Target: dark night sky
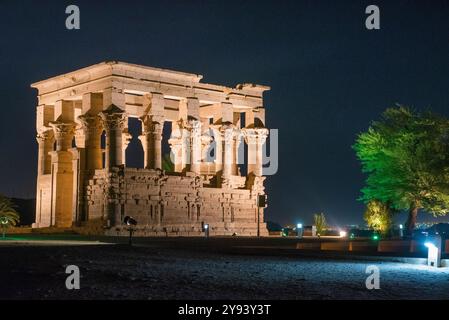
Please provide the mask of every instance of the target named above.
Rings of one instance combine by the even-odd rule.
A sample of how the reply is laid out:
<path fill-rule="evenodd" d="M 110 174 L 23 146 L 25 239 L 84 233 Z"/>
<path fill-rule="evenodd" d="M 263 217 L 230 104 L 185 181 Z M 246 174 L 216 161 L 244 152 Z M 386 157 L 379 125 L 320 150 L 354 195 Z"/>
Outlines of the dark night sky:
<path fill-rule="evenodd" d="M 411 105 L 419 109 L 430 107 L 433 111 L 449 115 L 449 3 L 436 1 L 219 1 L 9 1 L 1 0 L 0 5 L 1 48 L 0 53 L 0 96 L 1 106 L 0 129 L 0 192 L 11 196 L 34 197 L 37 155 L 37 144 L 35 140 L 35 118 L 36 92 L 28 86 L 33 82 L 107 60 L 115 60 L 202 74 L 205 82 L 233 86 L 237 83 L 250 82 L 270 85 L 273 89 L 265 95 L 267 127 L 279 129 L 279 151 L 280 165 L 278 173 L 267 180 L 269 199 L 268 219 L 284 223 L 302 221 L 310 224 L 313 213 L 323 211 L 331 224 L 362 223 L 363 205 L 356 201 L 364 179 L 351 147 L 357 133 L 364 130 L 385 108 L 397 103 Z M 381 9 L 381 30 L 369 31 L 365 29 L 365 7 L 376 3 Z M 79 5 L 81 12 L 81 30 L 70 31 L 65 28 L 65 7 L 70 4 Z"/>

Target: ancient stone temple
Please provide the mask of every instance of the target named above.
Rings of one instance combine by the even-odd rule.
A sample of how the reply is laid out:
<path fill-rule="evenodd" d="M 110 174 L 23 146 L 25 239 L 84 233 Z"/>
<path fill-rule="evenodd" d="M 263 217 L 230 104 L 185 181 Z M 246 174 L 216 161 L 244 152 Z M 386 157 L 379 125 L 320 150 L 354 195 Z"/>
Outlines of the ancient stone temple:
<path fill-rule="evenodd" d="M 124 216 L 131 216 L 138 221 L 137 235 L 202 235 L 207 223 L 211 235 L 266 235 L 267 231 L 263 218 L 264 210 L 258 206 L 258 199 L 264 195 L 263 158 L 262 149 L 268 135 L 263 104 L 263 93 L 269 87 L 252 84 L 239 84 L 234 88 L 203 83 L 201 75 L 173 71 L 113 61 L 98 64 L 32 84 L 38 91 L 37 122 L 38 161 L 36 219 L 34 228 L 49 227 L 96 226 L 96 232 L 115 235 L 125 234 L 127 227 L 123 222 Z M 127 167 L 126 150 L 133 138 L 142 143 L 144 168 Z M 139 137 L 131 137 L 129 123 L 133 119 L 142 125 Z M 165 154 L 164 145 L 169 150 Z"/>

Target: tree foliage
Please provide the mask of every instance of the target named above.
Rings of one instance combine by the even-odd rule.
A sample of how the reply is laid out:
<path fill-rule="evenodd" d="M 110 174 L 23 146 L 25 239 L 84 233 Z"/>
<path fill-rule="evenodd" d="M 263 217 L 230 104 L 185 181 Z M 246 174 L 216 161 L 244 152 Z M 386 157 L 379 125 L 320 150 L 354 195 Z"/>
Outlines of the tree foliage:
<path fill-rule="evenodd" d="M 314 214 L 314 225 L 316 226 L 316 230 L 318 236 L 323 235 L 323 234 L 327 227 L 326 219 L 324 213 L 320 213 L 318 214 Z"/>
<path fill-rule="evenodd" d="M 8 198 L 2 195 L 0 195 L 0 225 L 3 231 L 3 236 L 4 238 L 5 229 L 11 226 L 15 226 L 19 221 L 20 217 L 18 213 L 15 208 L 15 206 L 12 201 Z"/>
<path fill-rule="evenodd" d="M 387 235 L 391 229 L 393 224 L 393 213 L 391 209 L 388 205 L 377 200 L 372 200 L 367 203 L 366 210 L 364 214 L 364 218 L 368 226 L 378 232 L 384 235 Z"/>
<path fill-rule="evenodd" d="M 383 114 L 380 121 L 373 122 L 367 132 L 359 134 L 353 147 L 362 166 L 362 171 L 368 175 L 365 185 L 361 191 L 362 195 L 360 199 L 366 203 L 375 200 L 390 204 L 393 209 L 400 210 L 409 210 L 408 230 L 412 230 L 416 221 L 416 216 L 419 208 L 436 215 L 446 215 L 449 211 L 449 128 L 447 119 L 429 112 L 417 113 L 405 107 L 388 108 Z"/>

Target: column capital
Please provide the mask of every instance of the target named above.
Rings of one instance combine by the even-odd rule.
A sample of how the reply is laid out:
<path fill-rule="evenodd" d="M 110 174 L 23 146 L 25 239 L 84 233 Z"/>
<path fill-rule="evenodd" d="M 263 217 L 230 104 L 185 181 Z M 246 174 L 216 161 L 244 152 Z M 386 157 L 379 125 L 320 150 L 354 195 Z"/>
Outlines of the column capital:
<path fill-rule="evenodd" d="M 126 149 L 129 144 L 130 143 L 132 139 L 132 135 L 127 131 L 123 131 L 122 134 L 122 138 L 123 148 Z"/>
<path fill-rule="evenodd" d="M 37 132 L 36 139 L 38 143 L 42 143 L 46 141 L 53 140 L 54 138 L 54 132 L 52 128 L 47 126 L 45 130 L 41 130 Z"/>
<path fill-rule="evenodd" d="M 103 124 L 105 130 L 111 130 L 118 129 L 123 130 L 123 129 L 125 125 L 126 115 L 124 111 L 118 107 L 112 104 L 110 107 L 103 111 L 99 113 L 100 116 L 102 120 Z"/>
<path fill-rule="evenodd" d="M 99 131 L 103 129 L 102 119 L 99 115 L 95 115 L 83 114 L 85 115 L 80 115 L 78 118 L 84 131 L 87 132 L 91 130 L 97 130 Z"/>
<path fill-rule="evenodd" d="M 235 125 L 227 123 L 228 124 L 225 124 L 221 125 L 219 130 L 222 134 L 223 140 L 224 138 L 225 143 L 229 143 L 233 141 L 231 140 L 237 139 L 240 133 L 240 131 Z"/>
<path fill-rule="evenodd" d="M 143 115 L 145 116 L 140 117 L 140 119 L 142 123 L 142 134 L 144 135 L 149 134 L 153 134 L 157 136 L 161 136 L 163 130 L 164 118 L 159 116 L 147 115 Z"/>
<path fill-rule="evenodd" d="M 268 129 L 264 128 L 242 128 L 241 131 L 244 137 L 247 144 L 264 144 L 269 133 Z"/>
<path fill-rule="evenodd" d="M 56 151 L 67 151 L 71 146 L 73 137 L 75 133 L 76 123 L 74 122 L 64 122 L 56 121 L 54 122 L 50 122 L 50 126 L 53 128 L 54 134 L 56 141 Z"/>
<path fill-rule="evenodd" d="M 58 121 L 54 122 L 50 122 L 50 126 L 52 127 L 56 139 L 60 138 L 64 138 L 67 136 L 73 136 L 75 132 L 76 124 L 77 123 L 71 122 L 61 122 Z"/>

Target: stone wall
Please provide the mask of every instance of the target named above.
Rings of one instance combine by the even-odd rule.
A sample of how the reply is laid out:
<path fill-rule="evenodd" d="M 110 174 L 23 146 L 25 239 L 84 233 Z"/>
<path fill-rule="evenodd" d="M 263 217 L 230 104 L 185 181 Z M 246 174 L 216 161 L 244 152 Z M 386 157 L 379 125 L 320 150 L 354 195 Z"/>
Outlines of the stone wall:
<path fill-rule="evenodd" d="M 86 190 L 86 201 L 87 219 L 91 221 L 103 219 L 107 234 L 114 235 L 122 235 L 127 233 L 127 227 L 122 224 L 123 218 L 130 215 L 137 220 L 136 235 L 147 236 L 198 236 L 203 235 L 203 225 L 208 223 L 210 230 L 210 235 L 234 235 L 253 236 L 257 235 L 257 193 L 262 193 L 255 186 L 236 189 L 225 186 L 221 188 L 205 187 L 209 183 L 200 176 L 191 174 L 183 175 L 166 174 L 159 170 L 123 168 L 114 168 L 108 173 L 104 170 L 97 170 L 93 179 L 89 180 Z M 268 235 L 266 225 L 263 221 L 263 208 L 260 208 L 260 235 Z"/>

